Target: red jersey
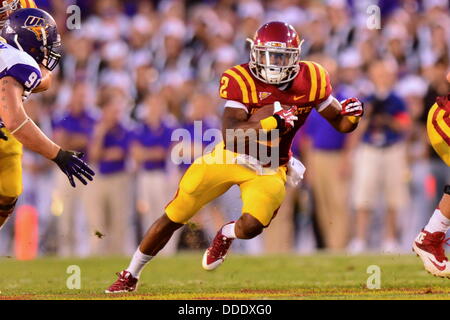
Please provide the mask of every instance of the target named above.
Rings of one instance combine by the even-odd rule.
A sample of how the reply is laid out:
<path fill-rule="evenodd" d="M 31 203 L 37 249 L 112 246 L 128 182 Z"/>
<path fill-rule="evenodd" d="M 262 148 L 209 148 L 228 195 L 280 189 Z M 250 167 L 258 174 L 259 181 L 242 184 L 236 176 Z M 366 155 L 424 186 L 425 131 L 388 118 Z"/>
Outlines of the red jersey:
<path fill-rule="evenodd" d="M 296 120 L 293 129 L 281 135 L 279 143 L 280 165 L 287 163 L 291 154 L 291 147 L 293 139 L 297 131 L 304 123 L 313 108 L 318 107 L 321 103 L 326 101 L 331 95 L 332 89 L 328 74 L 324 68 L 317 63 L 309 61 L 301 61 L 299 73 L 294 80 L 289 83 L 286 89 L 282 90 L 277 86 L 265 83 L 254 77 L 248 67 L 248 63 L 235 66 L 225 71 L 222 76 L 220 82 L 220 97 L 227 100 L 233 100 L 245 105 L 249 116 L 261 107 L 278 101 L 283 105 L 297 106 L 297 114 L 298 120 Z"/>

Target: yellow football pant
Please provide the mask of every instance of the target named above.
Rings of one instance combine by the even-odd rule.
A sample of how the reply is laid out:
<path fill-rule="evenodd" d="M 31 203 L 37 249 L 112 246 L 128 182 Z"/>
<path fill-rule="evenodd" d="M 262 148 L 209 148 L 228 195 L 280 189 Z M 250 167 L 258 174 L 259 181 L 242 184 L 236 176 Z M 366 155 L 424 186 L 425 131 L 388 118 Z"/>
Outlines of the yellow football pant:
<path fill-rule="evenodd" d="M 225 163 L 225 160 L 233 157 L 233 153 L 223 149 L 223 145 L 219 145 L 212 152 L 197 159 L 187 170 L 179 183 L 179 187 L 174 199 L 166 207 L 165 213 L 173 221 L 179 223 L 185 223 L 197 213 L 204 205 L 223 194 L 232 186 L 236 184 L 240 186 L 243 205 L 242 213 L 247 213 L 253 216 L 265 226 L 269 225 L 275 213 L 280 206 L 285 196 L 286 167 L 282 166 L 271 175 L 258 175 L 253 170 L 238 164 Z"/>
<path fill-rule="evenodd" d="M 8 141 L 0 140 L 0 196 L 10 197 L 14 198 L 19 196 L 22 192 L 23 188 L 22 183 L 22 168 L 21 164 L 22 152 L 22 146 L 6 129 L 2 129 L 4 133 L 8 136 Z"/>
<path fill-rule="evenodd" d="M 434 149 L 447 165 L 450 166 L 450 122 L 448 121 L 448 117 L 445 110 L 441 108 L 435 103 L 431 108 L 428 115 L 427 124 L 427 131 L 430 142 Z"/>

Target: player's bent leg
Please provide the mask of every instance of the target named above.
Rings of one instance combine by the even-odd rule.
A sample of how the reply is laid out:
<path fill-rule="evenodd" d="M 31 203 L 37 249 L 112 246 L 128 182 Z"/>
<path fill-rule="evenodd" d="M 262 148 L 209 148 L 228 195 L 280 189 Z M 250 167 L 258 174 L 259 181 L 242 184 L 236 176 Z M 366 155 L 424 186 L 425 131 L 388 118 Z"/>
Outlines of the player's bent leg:
<path fill-rule="evenodd" d="M 258 176 L 240 185 L 243 204 L 243 214 L 236 223 L 231 222 L 223 226 L 216 235 L 211 245 L 204 253 L 202 261 L 202 265 L 204 269 L 210 271 L 215 269 L 223 263 L 230 247 L 235 238 L 244 239 L 252 239 L 261 233 L 265 227 L 269 225 L 281 204 L 285 195 L 285 177 L 283 170 L 279 174 L 268 176 Z"/>
<path fill-rule="evenodd" d="M 118 278 L 104 293 L 117 293 L 132 292 L 136 290 L 140 273 L 148 262 L 165 246 L 172 236 L 174 232 L 183 226 L 183 224 L 174 222 L 165 214 L 156 220 L 148 230 L 135 253 L 128 268 L 118 273 L 117 274 Z"/>
<path fill-rule="evenodd" d="M 9 217 L 14 211 L 18 198 L 16 197 L 10 197 L 0 196 L 0 230 Z"/>
<path fill-rule="evenodd" d="M 180 182 L 178 190 L 173 200 L 166 206 L 164 214 L 150 227 L 140 245 L 136 251 L 128 268 L 118 273 L 118 279 L 104 292 L 109 293 L 131 292 L 137 290 L 137 283 L 141 272 L 147 263 L 165 246 L 172 236 L 175 231 L 181 227 L 206 204 L 226 191 L 232 185 L 226 180 L 217 175 L 217 167 L 208 167 L 208 165 L 198 164 L 193 164 L 186 172 Z M 226 170 L 223 173 L 226 178 Z"/>
<path fill-rule="evenodd" d="M 156 220 L 153 224 L 148 230 L 140 244 L 139 249 L 141 252 L 147 255 L 154 256 L 163 248 L 170 239 L 175 231 L 182 227 L 185 224 L 175 222 L 170 219 L 165 213 L 160 218 Z"/>
<path fill-rule="evenodd" d="M 422 230 L 413 242 L 412 249 L 421 259 L 426 270 L 434 276 L 450 278 L 450 264 L 445 254 L 444 244 L 446 244 L 448 239 L 445 239 L 445 235 L 450 227 L 450 186 L 446 186 L 444 190 L 444 194 L 439 204 L 439 206 L 434 212 L 427 225 Z"/>
<path fill-rule="evenodd" d="M 18 141 L 7 132 L 8 137 L 8 141 L 2 141 L 0 145 L 0 221 L 0 228 L 3 226 L 8 218 L 13 212 L 18 198 L 23 191 L 22 180 L 21 152 L 22 146 Z"/>

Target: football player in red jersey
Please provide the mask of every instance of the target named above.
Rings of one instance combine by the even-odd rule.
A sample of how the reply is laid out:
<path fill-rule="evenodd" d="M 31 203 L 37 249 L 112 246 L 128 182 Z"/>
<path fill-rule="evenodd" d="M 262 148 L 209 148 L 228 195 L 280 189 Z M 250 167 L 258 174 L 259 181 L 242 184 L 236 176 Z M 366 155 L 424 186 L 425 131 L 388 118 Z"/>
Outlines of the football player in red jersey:
<path fill-rule="evenodd" d="M 259 28 L 251 42 L 250 62 L 230 68 L 224 72 L 220 82 L 220 96 L 226 100 L 222 122 L 224 137 L 224 142 L 217 145 L 213 151 L 195 160 L 181 180 L 175 197 L 166 207 L 165 212 L 150 228 L 136 251 L 128 268 L 118 274 L 118 280 L 107 289 L 107 293 L 127 292 L 135 290 L 140 273 L 148 261 L 160 251 L 170 239 L 174 231 L 180 228 L 203 206 L 225 192 L 233 185 L 239 185 L 243 204 L 242 215 L 236 222 L 229 222 L 219 230 L 212 244 L 204 254 L 202 264 L 206 270 L 213 270 L 223 262 L 233 239 L 251 239 L 260 234 L 269 224 L 283 201 L 286 181 L 290 179 L 294 185 L 302 176 L 304 168 L 299 161 L 291 157 L 290 147 L 295 134 L 305 121 L 313 107 L 340 132 L 351 132 L 356 128 L 359 120 L 363 114 L 363 105 L 357 98 L 348 99 L 340 103 L 331 95 L 332 89 L 326 70 L 318 64 L 310 61 L 300 61 L 301 46 L 302 42 L 294 28 L 288 24 L 281 22 L 270 22 Z M 268 145 L 269 153 L 278 155 L 275 166 L 271 163 L 263 163 L 257 154 L 250 152 L 251 148 L 244 148 L 242 152 L 236 152 L 235 139 L 238 134 L 230 138 L 228 132 L 243 132 L 243 130 L 269 133 L 280 138 L 276 140 L 258 142 Z M 251 115 L 268 105 L 273 106 L 271 114 L 255 122 Z"/>
<path fill-rule="evenodd" d="M 436 276 L 450 278 L 450 264 L 445 254 L 444 244 L 448 244 L 448 237 L 446 240 L 446 234 L 450 227 L 450 185 L 444 186 L 444 194 L 426 226 L 421 231 L 413 242 L 412 249 L 421 259 L 426 270 L 430 273 Z M 427 121 L 427 131 L 430 142 L 436 152 L 449 167 L 450 165 L 450 92 L 445 96 L 438 97 L 435 104 L 430 108 Z M 450 84 L 450 71 L 447 75 L 447 80 Z"/>

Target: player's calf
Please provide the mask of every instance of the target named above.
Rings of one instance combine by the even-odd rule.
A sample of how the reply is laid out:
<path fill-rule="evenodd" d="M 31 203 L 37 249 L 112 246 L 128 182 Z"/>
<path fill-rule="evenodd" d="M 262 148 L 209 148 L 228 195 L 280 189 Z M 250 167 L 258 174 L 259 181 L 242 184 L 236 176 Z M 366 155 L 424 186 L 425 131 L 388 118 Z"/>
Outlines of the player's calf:
<path fill-rule="evenodd" d="M 0 228 L 1 228 L 9 217 L 14 211 L 18 198 L 16 197 L 8 197 L 0 196 Z"/>
<path fill-rule="evenodd" d="M 251 239 L 261 234 L 264 228 L 264 225 L 255 218 L 249 214 L 245 213 L 244 213 L 236 223 L 235 231 L 236 233 L 236 237 L 240 239 Z"/>

